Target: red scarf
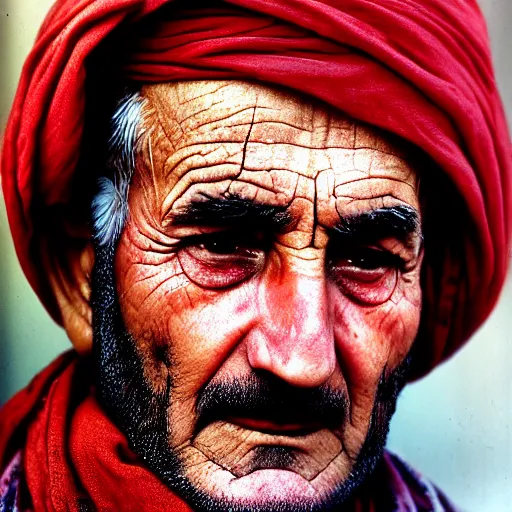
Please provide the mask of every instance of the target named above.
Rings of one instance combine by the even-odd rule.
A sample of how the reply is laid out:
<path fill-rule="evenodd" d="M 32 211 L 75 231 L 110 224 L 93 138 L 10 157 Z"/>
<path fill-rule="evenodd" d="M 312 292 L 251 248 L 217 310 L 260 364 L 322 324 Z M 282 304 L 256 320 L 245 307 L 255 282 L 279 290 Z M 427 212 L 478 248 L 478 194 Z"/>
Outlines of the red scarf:
<path fill-rule="evenodd" d="M 90 384 L 90 365 L 84 365 L 71 353 L 66 353 L 35 377 L 31 384 L 14 396 L 0 411 L 0 476 L 7 465 L 8 469 L 0 483 L 0 510 L 11 485 L 16 493 L 17 510 L 24 512 L 82 512 L 86 511 L 117 512 L 191 512 L 190 508 L 145 467 L 130 449 L 124 436 L 105 415 L 94 398 L 94 390 Z M 456 512 L 454 508 L 434 486 L 396 457 L 386 453 L 369 481 L 358 490 L 354 499 L 342 508 L 348 512 L 379 512 L 383 510 L 401 512 Z M 16 509 L 9 507 L 6 512 Z"/>
<path fill-rule="evenodd" d="M 80 371 L 78 361 L 68 353 L 59 358 L 36 377 L 30 385 L 19 393 L 5 405 L 0 414 L 0 455 L 4 457 L 2 469 L 14 450 L 21 449 L 23 456 L 23 474 L 30 496 L 31 508 L 36 511 L 63 512 L 89 510 L 92 504 L 97 511 L 158 512 L 187 512 L 191 509 L 142 464 L 129 448 L 126 439 L 101 410 Z"/>

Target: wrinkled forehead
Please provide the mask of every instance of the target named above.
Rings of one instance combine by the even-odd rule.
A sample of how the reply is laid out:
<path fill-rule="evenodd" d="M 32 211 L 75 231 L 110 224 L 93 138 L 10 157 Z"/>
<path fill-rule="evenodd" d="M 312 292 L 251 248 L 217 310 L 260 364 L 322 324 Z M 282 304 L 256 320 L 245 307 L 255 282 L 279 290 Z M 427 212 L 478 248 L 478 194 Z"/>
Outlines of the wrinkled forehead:
<path fill-rule="evenodd" d="M 240 180 L 247 184 L 253 182 L 259 187 L 273 188 L 272 199 L 266 201 L 286 203 L 291 199 L 286 192 L 297 188 L 297 180 L 318 181 L 331 181 L 333 190 L 350 183 L 352 188 L 367 188 L 367 178 L 375 178 L 371 182 L 402 183 L 400 201 L 415 205 L 417 196 L 417 176 L 411 164 L 410 149 L 398 139 L 354 120 L 331 107 L 300 95 L 259 84 L 234 81 L 193 81 L 143 86 L 142 93 L 147 102 L 144 109 L 144 130 L 149 134 L 145 168 L 150 167 L 153 183 L 160 181 L 160 195 L 167 195 L 164 208 L 169 209 L 182 202 L 202 183 L 205 194 L 212 188 L 214 194 L 227 192 L 217 184 L 224 181 L 233 187 L 233 180 Z M 205 186 L 216 182 L 216 187 Z M 376 196 L 387 195 L 384 191 Z M 240 190 L 230 191 L 239 194 Z"/>

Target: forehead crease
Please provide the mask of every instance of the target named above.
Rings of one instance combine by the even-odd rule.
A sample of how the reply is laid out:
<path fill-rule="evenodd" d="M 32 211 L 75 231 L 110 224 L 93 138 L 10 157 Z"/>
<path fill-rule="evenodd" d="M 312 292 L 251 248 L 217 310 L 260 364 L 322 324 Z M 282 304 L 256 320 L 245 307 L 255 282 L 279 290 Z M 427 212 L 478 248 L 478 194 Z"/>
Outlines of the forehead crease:
<path fill-rule="evenodd" d="M 208 178 L 209 169 L 214 169 L 220 165 L 234 166 L 232 176 L 236 176 L 240 169 L 242 161 L 243 153 L 240 143 L 217 142 L 205 144 L 204 143 L 192 144 L 178 149 L 168 154 L 163 164 L 163 174 L 165 179 L 172 187 L 176 184 L 190 173 L 198 170 L 202 171 L 206 181 Z"/>
<path fill-rule="evenodd" d="M 246 148 L 244 162 L 244 169 L 253 170 L 268 170 L 285 169 L 313 179 L 322 171 L 330 169 L 344 182 L 353 178 L 350 173 L 357 172 L 362 177 L 394 176 L 404 180 L 408 180 L 412 171 L 407 162 L 398 157 L 392 156 L 379 150 L 368 148 L 356 148 L 336 147 L 314 148 L 291 143 L 281 144 L 265 142 L 248 141 Z"/>
<path fill-rule="evenodd" d="M 175 88 L 179 105 L 183 105 L 200 102 L 206 99 L 207 100 L 214 95 L 222 97 L 232 97 L 233 83 L 232 81 L 213 80 L 206 80 L 202 81 L 190 81 L 178 82 L 167 84 L 159 84 L 166 88 Z"/>
<path fill-rule="evenodd" d="M 415 182 L 415 172 L 406 160 L 382 151 L 366 148 L 361 148 L 353 151 L 353 170 L 360 170 L 365 172 L 368 177 L 388 177 L 391 179 L 410 183 L 412 187 Z M 339 178 L 346 178 L 344 175 Z"/>
<path fill-rule="evenodd" d="M 253 116 L 254 101 L 249 93 L 244 102 L 226 101 L 224 93 L 230 88 L 226 85 L 215 88 L 209 87 L 207 82 L 200 87 L 184 84 L 160 84 L 143 87 L 143 95 L 147 97 L 154 108 L 159 127 L 174 147 L 179 148 L 185 146 L 191 138 L 201 138 L 205 142 L 213 142 L 224 139 L 241 140 L 245 138 Z M 186 91 L 193 91 L 188 95 L 183 96 Z M 229 136 L 223 136 L 227 131 Z"/>

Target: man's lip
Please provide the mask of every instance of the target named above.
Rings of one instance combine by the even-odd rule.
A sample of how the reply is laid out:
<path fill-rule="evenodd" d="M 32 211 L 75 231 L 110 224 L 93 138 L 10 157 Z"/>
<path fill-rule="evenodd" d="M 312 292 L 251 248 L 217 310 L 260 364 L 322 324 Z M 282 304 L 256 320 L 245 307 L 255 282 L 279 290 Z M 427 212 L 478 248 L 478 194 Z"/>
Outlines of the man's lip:
<path fill-rule="evenodd" d="M 298 436 L 306 435 L 324 428 L 323 426 L 317 423 L 279 423 L 271 420 L 254 418 L 235 417 L 231 417 L 227 419 L 227 421 L 243 428 L 273 435 Z"/>

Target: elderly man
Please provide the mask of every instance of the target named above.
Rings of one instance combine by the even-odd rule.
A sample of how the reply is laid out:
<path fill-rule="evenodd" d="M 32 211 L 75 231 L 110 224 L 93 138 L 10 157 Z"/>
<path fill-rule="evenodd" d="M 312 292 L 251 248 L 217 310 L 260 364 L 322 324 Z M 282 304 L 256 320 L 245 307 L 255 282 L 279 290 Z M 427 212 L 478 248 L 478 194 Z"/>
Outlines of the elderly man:
<path fill-rule="evenodd" d="M 510 229 L 510 148 L 506 126 L 494 82 L 483 20 L 473 0 L 448 3 L 440 0 L 319 2 L 305 0 L 202 2 L 62 0 L 50 12 L 24 70 L 5 137 L 2 165 L 4 191 L 15 244 L 26 275 L 54 318 L 64 326 L 76 350 L 58 359 L 3 408 L 0 433 L 2 510 L 198 510 L 202 511 L 455 510 L 442 493 L 383 447 L 398 394 L 407 381 L 423 375 L 459 348 L 490 313 L 505 276 Z"/>

